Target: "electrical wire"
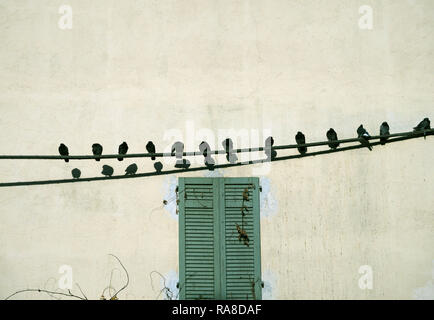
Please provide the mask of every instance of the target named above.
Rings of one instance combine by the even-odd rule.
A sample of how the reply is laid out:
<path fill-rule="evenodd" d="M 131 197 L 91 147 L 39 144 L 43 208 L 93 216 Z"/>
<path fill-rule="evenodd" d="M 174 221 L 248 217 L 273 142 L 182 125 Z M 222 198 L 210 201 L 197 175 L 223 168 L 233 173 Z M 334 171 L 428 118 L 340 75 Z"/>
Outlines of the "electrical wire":
<path fill-rule="evenodd" d="M 101 159 L 128 158 L 159 157 L 175 157 L 176 153 L 136 153 L 132 154 L 122 154 L 82 155 L 71 155 L 67 156 L 53 155 L 0 155 L 0 160 L 15 160 L 19 159 L 34 160 L 63 160 L 67 159 L 72 160 L 90 160 Z M 423 131 L 413 131 L 390 134 L 391 135 L 380 135 L 368 137 L 367 140 L 373 140 L 385 137 L 389 138 L 398 137 L 430 135 L 434 133 L 434 129 L 431 129 Z M 270 148 L 276 150 L 293 149 L 303 147 L 311 147 L 331 144 L 331 141 L 326 141 L 314 142 L 302 144 L 293 144 L 287 145 L 273 146 Z M 253 152 L 264 151 L 266 147 L 258 147 L 254 148 L 244 148 L 231 150 L 231 152 L 236 153 Z M 350 139 L 334 140 L 332 143 L 338 143 L 342 144 L 361 141 L 359 138 L 348 138 Z M 202 152 L 198 151 L 192 152 L 182 152 L 183 156 L 203 156 Z M 208 151 L 209 154 L 226 154 L 226 150 L 215 150 L 213 151 Z"/>
<path fill-rule="evenodd" d="M 183 169 L 178 169 L 155 172 L 137 173 L 133 175 L 120 175 L 112 176 L 92 177 L 76 179 L 43 180 L 39 181 L 12 182 L 0 183 L 0 187 L 28 186 L 35 185 L 61 184 L 66 183 L 72 183 L 96 181 L 128 179 L 172 174 L 179 174 L 210 169 L 206 166 Z M 331 153 L 341 152 L 363 148 L 367 147 L 359 144 L 345 147 L 341 147 L 336 149 L 330 149 L 300 154 L 277 157 L 271 161 L 267 159 L 261 159 L 235 163 L 219 164 L 214 166 L 214 169 L 220 169 L 234 167 L 271 162 L 281 161 L 320 155 Z M 411 132 L 411 134 L 395 134 L 390 136 L 395 137 L 385 141 L 385 144 L 433 135 L 434 131 L 433 129 L 422 132 Z M 378 141 L 376 142 L 370 142 L 371 146 L 381 145 L 383 142 Z M 380 138 L 382 136 L 377 136 L 375 137 L 371 137 L 371 140 Z M 350 139 L 353 141 L 359 141 L 359 139 Z M 302 145 L 296 145 L 296 147 L 300 147 Z M 127 155 L 121 155 L 124 157 Z"/>

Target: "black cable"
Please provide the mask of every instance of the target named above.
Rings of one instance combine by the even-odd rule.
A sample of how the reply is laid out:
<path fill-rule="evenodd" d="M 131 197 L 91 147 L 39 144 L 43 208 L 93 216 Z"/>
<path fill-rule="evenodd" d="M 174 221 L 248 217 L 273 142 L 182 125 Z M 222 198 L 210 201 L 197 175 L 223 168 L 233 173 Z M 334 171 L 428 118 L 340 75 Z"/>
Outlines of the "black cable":
<path fill-rule="evenodd" d="M 62 160 L 67 159 L 74 160 L 105 159 L 119 158 L 120 154 L 107 154 L 105 155 L 71 155 L 67 156 L 53 155 L 0 155 L 0 160 L 13 159 L 42 160 Z M 421 131 L 413 131 L 398 133 L 382 136 L 383 135 L 372 136 L 366 139 L 371 140 L 379 139 L 383 137 L 390 137 L 388 138 L 403 136 L 420 136 L 421 134 L 430 135 L 434 132 L 434 128 L 429 130 Z M 311 147 L 315 146 L 328 145 L 331 141 L 322 141 L 320 142 L 316 142 L 301 144 L 295 144 L 275 146 L 271 148 L 275 150 L 290 149 L 304 147 Z M 122 158 L 132 158 L 155 157 L 175 157 L 175 154 L 169 153 L 138 153 L 134 154 L 123 154 Z M 232 149 L 234 153 L 265 151 L 265 147 L 257 147 L 255 148 Z M 350 143 L 359 141 L 359 138 L 352 138 L 348 139 L 336 140 L 332 143 Z M 204 156 L 199 150 L 195 152 L 183 152 L 183 156 Z M 209 151 L 209 154 L 226 154 L 226 150 L 215 150 L 213 151 Z"/>
<path fill-rule="evenodd" d="M 0 187 L 26 186 L 37 185 L 58 184 L 84 182 L 108 180 L 126 179 L 153 176 L 184 173 L 203 170 L 209 170 L 209 168 L 205 166 L 201 167 L 197 167 L 186 169 L 178 169 L 156 172 L 141 173 L 132 175 L 120 175 L 108 177 L 103 176 L 101 177 L 95 177 L 75 179 L 46 180 L 38 181 L 16 182 L 0 183 Z M 351 146 L 325 150 L 301 154 L 277 157 L 274 159 L 271 162 L 287 160 L 307 157 L 352 150 L 358 149 L 367 147 L 360 144 Z M 271 160 L 264 159 L 259 159 L 250 161 L 234 163 L 234 164 L 229 163 L 214 166 L 215 169 L 234 167 L 270 162 Z M 386 144 L 401 141 L 423 137 L 425 133 L 421 132 L 415 132 L 410 135 L 404 136 L 395 136 L 395 138 L 389 139 L 385 142 Z M 372 142 L 371 146 L 381 145 L 380 141 L 376 142 Z M 427 131 L 425 135 L 433 135 L 434 130 L 430 130 L 430 132 Z M 358 139 L 354 141 L 359 141 Z"/>

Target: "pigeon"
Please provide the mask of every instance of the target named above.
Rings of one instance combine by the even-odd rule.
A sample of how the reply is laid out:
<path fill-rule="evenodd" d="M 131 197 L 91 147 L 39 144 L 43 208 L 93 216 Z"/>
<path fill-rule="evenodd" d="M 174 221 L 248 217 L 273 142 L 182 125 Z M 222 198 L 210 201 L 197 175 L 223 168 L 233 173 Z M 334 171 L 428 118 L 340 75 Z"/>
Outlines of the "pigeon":
<path fill-rule="evenodd" d="M 133 175 L 137 172 L 138 168 L 136 164 L 134 163 L 132 164 L 130 164 L 125 170 L 125 175 Z"/>
<path fill-rule="evenodd" d="M 372 150 L 372 148 L 367 138 L 371 137 L 370 136 L 369 133 L 365 130 L 362 124 L 358 127 L 357 132 L 359 140 L 362 145 L 367 147 L 371 152 Z"/>
<path fill-rule="evenodd" d="M 208 143 L 204 141 L 202 141 L 199 146 L 199 149 L 201 153 L 202 153 L 205 158 L 209 157 L 208 156 L 208 152 L 212 150 L 211 149 Z"/>
<path fill-rule="evenodd" d="M 189 160 L 185 159 L 183 159 L 183 167 L 184 169 L 188 169 L 189 168 L 191 164 Z"/>
<path fill-rule="evenodd" d="M 231 164 L 235 163 L 238 159 L 237 155 L 234 153 L 233 148 L 233 143 L 231 139 L 229 137 L 222 142 L 223 149 L 224 148 L 226 153 L 226 157 L 227 161 L 231 163 Z"/>
<path fill-rule="evenodd" d="M 160 162 L 156 162 L 155 164 L 154 162 L 154 167 L 157 173 L 161 173 L 162 167 L 163 169 L 163 164 Z"/>
<path fill-rule="evenodd" d="M 211 153 L 211 149 L 208 143 L 204 141 L 203 140 L 199 146 L 200 153 L 201 152 L 204 156 L 204 162 L 208 169 L 212 171 L 214 170 L 215 161 L 214 160 L 209 153 L 210 151 Z"/>
<path fill-rule="evenodd" d="M 74 179 L 79 179 L 81 175 L 81 171 L 77 168 L 74 168 L 71 172 Z"/>
<path fill-rule="evenodd" d="M 414 131 L 423 131 L 424 133 L 424 139 L 426 139 L 426 134 L 425 130 L 430 130 L 430 122 L 429 118 L 424 118 L 415 128 L 414 126 Z"/>
<path fill-rule="evenodd" d="M 182 158 L 183 156 L 184 145 L 183 143 L 178 141 L 179 142 L 175 142 L 172 146 L 171 154 L 176 156 L 176 162 L 175 167 L 180 168 L 181 168 L 184 166 L 184 162 Z"/>
<path fill-rule="evenodd" d="M 265 146 L 264 150 L 268 161 L 271 161 L 275 159 L 277 155 L 277 152 L 273 149 L 274 141 L 273 137 L 269 136 L 265 141 Z"/>
<path fill-rule="evenodd" d="M 181 159 L 183 155 L 184 145 L 183 143 L 178 141 L 179 142 L 175 142 L 172 146 L 172 149 L 171 154 L 176 156 L 177 159 Z"/>
<path fill-rule="evenodd" d="M 330 148 L 335 150 L 339 145 L 341 143 L 337 142 L 331 142 L 331 141 L 335 141 L 338 140 L 337 134 L 333 128 L 331 128 L 327 131 L 326 135 L 329 142 L 330 140 L 331 144 L 330 142 L 328 145 Z"/>
<path fill-rule="evenodd" d="M 205 158 L 204 162 L 206 167 L 208 168 L 208 170 L 213 171 L 214 171 L 215 162 L 213 158 L 209 157 L 210 158 Z"/>
<path fill-rule="evenodd" d="M 177 161 L 177 163 L 175 165 L 176 168 L 188 169 L 189 168 L 191 164 L 189 160 L 185 159 L 184 159 Z"/>
<path fill-rule="evenodd" d="M 233 148 L 233 143 L 231 139 L 232 138 L 229 138 L 225 139 L 222 143 L 223 148 L 224 146 L 225 152 L 231 152 Z"/>
<path fill-rule="evenodd" d="M 103 165 L 103 169 L 101 173 L 105 176 L 112 176 L 114 171 L 112 167 L 107 165 Z"/>
<path fill-rule="evenodd" d="M 305 137 L 303 133 L 299 131 L 298 131 L 295 137 L 296 143 L 299 144 L 305 144 Z M 307 147 L 299 147 L 297 148 L 300 153 L 301 154 L 305 154 L 307 151 Z"/>
<path fill-rule="evenodd" d="M 126 142 L 123 142 L 120 146 L 119 144 L 118 153 L 119 154 L 126 154 L 128 150 L 128 146 Z M 118 159 L 119 161 L 123 161 L 123 158 L 119 157 Z"/>
<path fill-rule="evenodd" d="M 414 131 L 430 130 L 430 122 L 429 118 L 424 118 L 415 128 L 414 126 Z"/>
<path fill-rule="evenodd" d="M 151 141 L 149 141 L 146 146 L 146 151 L 147 149 L 148 153 L 155 153 L 156 151 L 156 149 L 154 143 Z M 154 160 L 157 158 L 154 156 L 152 156 L 151 159 Z"/>
<path fill-rule="evenodd" d="M 68 156 L 69 154 L 69 152 L 67 146 L 62 143 L 61 143 L 58 149 L 60 155 L 63 156 Z M 69 162 L 69 159 L 65 159 L 64 158 L 65 162 Z"/>
<path fill-rule="evenodd" d="M 92 146 L 92 151 L 94 156 L 100 156 L 102 153 L 103 149 L 102 145 L 98 144 L 99 143 L 94 143 Z M 100 161 L 100 158 L 95 158 L 96 161 Z"/>
<path fill-rule="evenodd" d="M 389 126 L 387 122 L 383 122 L 380 127 L 380 135 L 390 135 L 389 128 Z M 383 145 L 385 145 L 386 141 L 387 141 L 388 137 L 384 137 L 380 138 L 380 143 Z"/>

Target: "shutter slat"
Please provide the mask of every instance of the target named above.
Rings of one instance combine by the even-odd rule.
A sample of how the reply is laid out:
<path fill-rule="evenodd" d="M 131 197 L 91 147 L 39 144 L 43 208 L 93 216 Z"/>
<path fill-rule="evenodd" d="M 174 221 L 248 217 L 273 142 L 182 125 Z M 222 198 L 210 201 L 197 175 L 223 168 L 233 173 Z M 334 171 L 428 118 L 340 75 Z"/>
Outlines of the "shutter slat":
<path fill-rule="evenodd" d="M 215 299 L 215 241 L 214 237 L 215 225 L 215 217 L 214 190 L 213 182 L 209 180 L 200 180 L 188 178 L 179 178 L 179 196 L 180 202 L 179 206 L 180 222 L 180 236 L 182 240 L 180 243 L 180 299 Z"/>
<path fill-rule="evenodd" d="M 260 275 L 260 263 L 258 268 L 258 260 L 260 257 L 256 243 L 259 239 L 258 229 L 259 225 L 259 214 L 258 201 L 259 186 L 258 179 L 253 179 L 252 183 L 242 184 L 235 184 L 236 179 L 225 179 L 225 254 L 226 258 L 225 263 L 225 267 L 226 295 L 228 299 L 261 299 L 260 288 L 253 287 L 251 282 L 256 280 Z M 236 225 L 242 228 L 247 234 L 249 238 L 248 245 L 244 244 L 243 239 L 239 240 L 239 234 Z M 243 200 L 243 194 L 248 187 L 248 200 Z M 242 207 L 247 208 L 242 216 L 243 211 Z M 254 295 L 252 290 L 255 291 Z"/>
<path fill-rule="evenodd" d="M 261 290 L 256 284 L 260 278 L 259 215 L 259 178 L 179 178 L 180 250 L 180 299 L 261 299 Z M 239 235 L 237 225 L 241 227 L 247 232 L 249 238 L 248 247 L 243 241 L 238 239 Z M 243 200 L 243 194 L 248 189 L 248 201 Z M 242 217 L 243 208 L 247 208 Z M 255 284 L 252 288 L 252 280 Z"/>

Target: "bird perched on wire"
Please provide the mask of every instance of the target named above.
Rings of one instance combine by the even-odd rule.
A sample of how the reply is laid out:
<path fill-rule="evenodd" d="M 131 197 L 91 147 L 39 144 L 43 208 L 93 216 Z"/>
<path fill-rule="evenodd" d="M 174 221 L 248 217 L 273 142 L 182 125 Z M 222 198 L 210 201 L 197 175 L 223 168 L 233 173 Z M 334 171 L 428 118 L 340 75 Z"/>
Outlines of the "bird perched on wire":
<path fill-rule="evenodd" d="M 125 170 L 125 175 L 133 175 L 137 172 L 138 168 L 136 164 L 134 163 L 132 164 L 130 164 Z"/>
<path fill-rule="evenodd" d="M 105 176 L 112 176 L 114 171 L 112 167 L 107 165 L 103 165 L 103 169 L 101 173 Z"/>
<path fill-rule="evenodd" d="M 154 162 L 154 167 L 157 173 L 161 173 L 161 171 L 163 168 L 163 164 L 160 162 L 156 162 L 155 164 Z"/>
<path fill-rule="evenodd" d="M 424 118 L 415 128 L 414 126 L 414 131 L 430 130 L 430 122 L 429 118 Z"/>
<path fill-rule="evenodd" d="M 102 154 L 103 150 L 103 149 L 102 145 L 98 143 L 94 143 L 92 146 L 92 151 L 94 156 L 100 156 Z M 100 161 L 100 158 L 95 158 L 96 161 Z"/>
<path fill-rule="evenodd" d="M 277 156 L 277 152 L 273 149 L 274 141 L 273 137 L 271 136 L 269 136 L 265 141 L 265 146 L 264 151 L 266 155 L 268 161 L 270 161 L 274 160 Z"/>
<path fill-rule="evenodd" d="M 206 158 L 208 157 L 208 152 L 212 151 L 211 150 L 211 149 L 208 143 L 204 141 L 202 141 L 199 146 L 199 149 L 203 156 Z"/>
<path fill-rule="evenodd" d="M 72 169 L 71 173 L 74 179 L 79 179 L 81 175 L 81 171 L 77 168 L 73 168 L 75 169 Z"/>
<path fill-rule="evenodd" d="M 184 145 L 182 142 L 178 141 L 172 145 L 171 153 L 173 157 L 173 155 L 175 155 L 177 160 L 182 159 L 183 155 Z"/>
<path fill-rule="evenodd" d="M 182 159 L 182 163 L 180 164 L 176 164 L 175 167 L 184 169 L 188 169 L 189 168 L 191 164 L 189 160 L 185 159 Z"/>
<path fill-rule="evenodd" d="M 362 124 L 358 127 L 357 132 L 359 140 L 362 145 L 367 147 L 371 152 L 372 150 L 372 148 L 370 144 L 368 139 L 370 136 L 368 132 L 365 129 Z"/>
<path fill-rule="evenodd" d="M 386 136 L 390 135 L 389 128 L 389 126 L 387 122 L 383 122 L 380 127 L 380 135 L 382 136 L 386 135 Z M 385 145 L 386 141 L 387 141 L 388 137 L 381 137 L 380 139 L 380 143 L 383 145 Z"/>
<path fill-rule="evenodd" d="M 430 130 L 430 122 L 429 118 L 424 118 L 414 129 L 415 132 L 420 131 L 424 131 L 424 137 L 426 140 L 426 135 L 425 130 Z"/>
<path fill-rule="evenodd" d="M 215 160 L 212 158 L 210 157 L 204 160 L 205 166 L 209 169 L 207 170 L 214 171 L 215 164 Z"/>
<path fill-rule="evenodd" d="M 119 144 L 118 153 L 119 154 L 126 154 L 128 150 L 128 146 L 126 142 L 123 142 L 120 146 Z M 119 161 L 123 161 L 123 158 L 121 157 L 118 158 Z"/>
<path fill-rule="evenodd" d="M 61 143 L 59 146 L 58 150 L 60 155 L 63 156 L 69 156 L 69 152 L 67 146 L 65 144 Z M 65 162 L 69 162 L 69 159 L 65 159 L 64 158 Z"/>
<path fill-rule="evenodd" d="M 149 141 L 146 146 L 146 149 L 148 153 L 155 153 L 156 151 L 156 149 L 154 143 L 151 141 Z M 152 155 L 151 160 L 155 160 L 156 158 L 157 157 L 153 156 Z"/>
<path fill-rule="evenodd" d="M 199 149 L 202 154 L 203 154 L 204 158 L 204 163 L 207 167 L 209 170 L 213 171 L 214 169 L 215 162 L 213 158 L 211 156 L 211 149 L 208 143 L 204 141 L 202 141 L 199 146 Z"/>
<path fill-rule="evenodd" d="M 303 133 L 299 131 L 298 131 L 295 137 L 296 143 L 299 144 L 305 144 L 305 137 Z M 307 151 L 307 147 L 303 146 L 305 147 L 299 147 L 297 148 L 300 154 L 305 154 Z"/>
<path fill-rule="evenodd" d="M 327 131 L 326 136 L 327 138 L 330 143 L 328 145 L 330 148 L 335 150 L 340 144 L 339 142 L 332 142 L 338 140 L 337 134 L 333 128 L 331 128 Z"/>
<path fill-rule="evenodd" d="M 185 168 L 188 164 L 188 168 L 190 166 L 190 162 L 188 160 L 184 159 L 182 159 L 183 155 L 184 145 L 182 142 L 176 141 L 172 146 L 171 154 L 174 155 L 175 155 L 177 161 L 176 162 L 175 167 L 178 168 Z"/>
<path fill-rule="evenodd" d="M 233 150 L 233 143 L 231 139 L 229 137 L 222 142 L 222 145 L 226 153 L 226 160 L 232 164 L 237 162 L 236 161 L 239 159 Z"/>

